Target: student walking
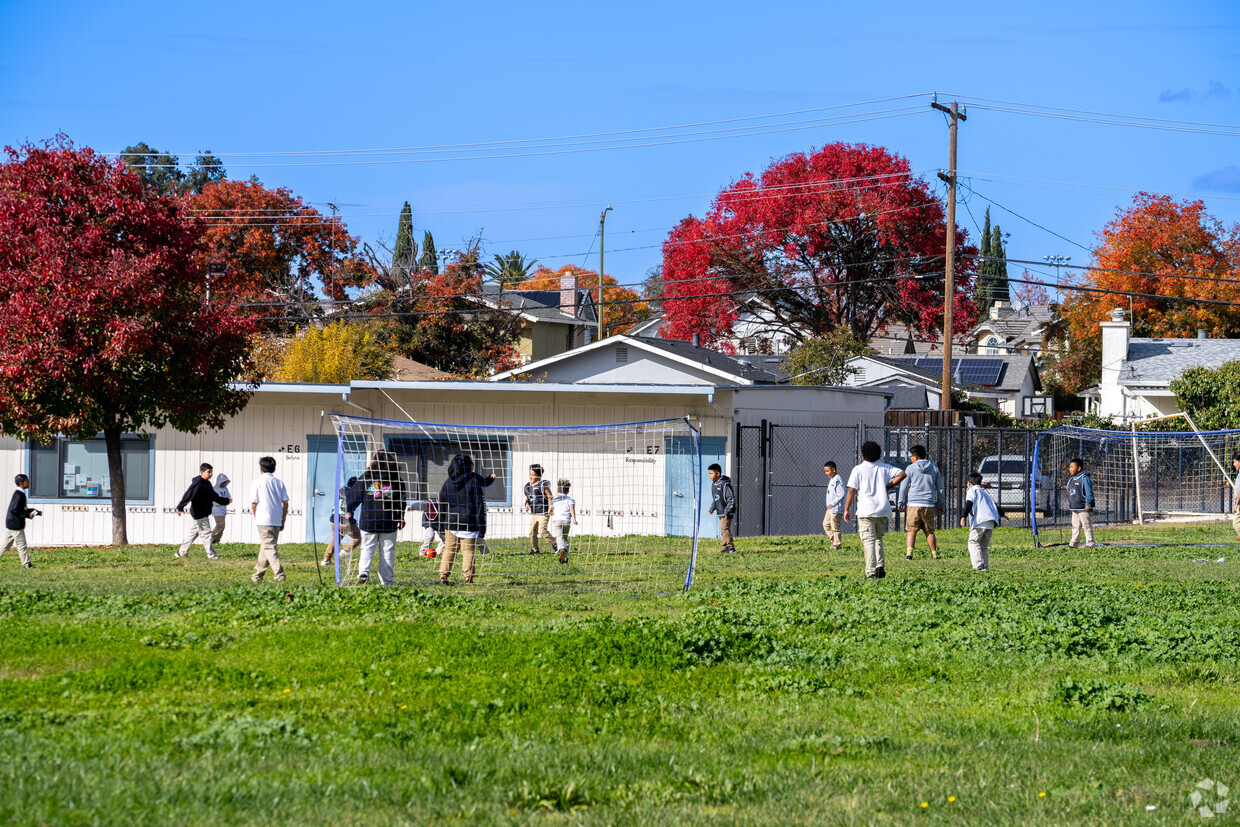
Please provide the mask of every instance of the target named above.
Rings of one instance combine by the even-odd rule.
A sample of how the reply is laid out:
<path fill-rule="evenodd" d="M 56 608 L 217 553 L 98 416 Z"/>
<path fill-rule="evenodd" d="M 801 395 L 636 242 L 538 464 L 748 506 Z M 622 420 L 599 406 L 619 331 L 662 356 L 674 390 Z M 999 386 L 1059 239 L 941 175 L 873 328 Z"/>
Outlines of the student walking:
<path fill-rule="evenodd" d="M 5 537 L 0 549 L 0 555 L 12 547 L 16 547 L 22 567 L 30 569 L 34 568 L 30 560 L 27 542 L 25 536 L 25 520 L 41 515 L 41 511 L 28 507 L 27 491 L 30 487 L 30 478 L 24 474 L 17 474 L 15 478 L 15 487 L 5 519 Z"/>
<path fill-rule="evenodd" d="M 828 479 L 825 501 L 826 510 L 823 522 L 823 530 L 830 542 L 830 548 L 836 550 L 842 548 L 842 532 L 846 492 L 846 486 L 838 473 L 836 463 L 828 460 L 824 465 L 824 473 Z"/>
<path fill-rule="evenodd" d="M 192 524 L 186 537 L 174 557 L 186 557 L 190 548 L 196 539 L 200 539 L 210 560 L 219 559 L 214 547 L 211 517 L 215 505 L 226 506 L 232 501 L 227 495 L 220 495 L 210 481 L 214 470 L 210 464 L 204 462 L 200 467 L 200 473 L 191 483 L 175 509 L 177 516 L 181 516 L 188 504 Z"/>
<path fill-rule="evenodd" d="M 999 524 L 1000 514 L 994 501 L 982 487 L 983 476 L 979 473 L 973 472 L 968 475 L 965 510 L 960 522 L 961 528 L 969 524 L 970 530 L 968 545 L 972 567 L 977 571 L 989 571 L 989 548 L 994 528 Z"/>
<path fill-rule="evenodd" d="M 480 537 L 485 536 L 486 522 L 485 488 L 495 481 L 494 473 L 486 478 L 475 472 L 472 457 L 462 454 L 453 457 L 449 465 L 448 476 L 438 495 L 440 523 L 445 532 L 445 542 L 441 549 L 440 584 L 447 585 L 452 567 L 459 547 L 463 558 L 463 571 L 466 583 L 473 583 L 475 549 Z"/>
<path fill-rule="evenodd" d="M 1071 460 L 1068 465 L 1069 479 L 1066 486 L 1072 527 L 1069 544 L 1069 548 L 1076 548 L 1083 533 L 1086 547 L 1091 549 L 1095 546 L 1092 523 L 1091 513 L 1095 505 L 1094 493 L 1090 474 L 1084 470 L 1084 460 L 1078 457 Z"/>
<path fill-rule="evenodd" d="M 906 514 L 906 560 L 913 560 L 917 534 L 919 530 L 925 533 L 932 559 L 938 558 L 935 530 L 935 514 L 943 516 L 946 512 L 945 488 L 940 471 L 927 457 L 926 447 L 914 444 L 909 451 L 912 461 L 906 470 L 906 478 L 900 485 L 898 499 L 900 510 Z"/>
<path fill-rule="evenodd" d="M 708 468 L 708 475 L 712 483 L 712 505 L 708 512 L 719 515 L 721 538 L 721 553 L 735 553 L 734 540 L 731 530 L 736 511 L 736 503 L 735 492 L 730 478 L 722 473 L 722 467 L 717 463 L 712 463 Z"/>
<path fill-rule="evenodd" d="M 250 579 L 256 583 L 261 582 L 266 572 L 270 567 L 277 582 L 285 580 L 285 575 L 278 553 L 278 538 L 286 523 L 288 508 L 288 493 L 282 481 L 274 476 L 277 461 L 272 457 L 266 456 L 259 459 L 260 476 L 253 483 L 251 493 L 251 504 L 260 543 L 256 568 Z"/>
<path fill-rule="evenodd" d="M 217 502 L 212 505 L 212 516 L 214 524 L 212 532 L 212 545 L 219 545 L 226 527 L 227 513 L 227 505 Z M 231 495 L 228 489 L 230 479 L 225 473 L 220 473 L 216 478 L 214 488 L 216 495 L 228 499 L 231 503 Z"/>
<path fill-rule="evenodd" d="M 379 554 L 378 574 L 381 585 L 393 585 L 395 553 L 397 532 L 405 527 L 405 488 L 401 472 L 401 466 L 395 454 L 387 451 L 377 451 L 369 467 L 358 479 L 351 492 L 348 511 L 356 514 L 361 537 L 357 583 L 361 585 L 368 582 L 370 570 L 377 550 Z"/>
<path fill-rule="evenodd" d="M 853 514 L 857 516 L 858 530 L 865 554 L 865 572 L 867 578 L 885 578 L 885 559 L 883 541 L 888 518 L 893 515 L 888 492 L 904 480 L 906 473 L 882 461 L 882 448 L 874 441 L 866 441 L 861 447 L 862 463 L 852 469 L 848 482 L 844 520 L 850 522 Z"/>
<path fill-rule="evenodd" d="M 529 537 L 531 546 L 530 554 L 540 554 L 539 540 L 541 538 L 554 543 L 554 538 L 548 529 L 550 502 L 553 496 L 550 483 L 542 478 L 544 470 L 540 464 L 531 464 L 529 468 L 529 482 L 525 484 L 523 489 L 524 499 L 523 509 L 531 514 Z"/>
<path fill-rule="evenodd" d="M 568 564 L 570 522 L 574 526 L 577 522 L 575 507 L 575 499 L 569 496 L 571 485 L 570 480 L 562 479 L 557 481 L 557 492 L 553 497 L 551 503 L 551 530 L 554 535 L 560 564 Z"/>

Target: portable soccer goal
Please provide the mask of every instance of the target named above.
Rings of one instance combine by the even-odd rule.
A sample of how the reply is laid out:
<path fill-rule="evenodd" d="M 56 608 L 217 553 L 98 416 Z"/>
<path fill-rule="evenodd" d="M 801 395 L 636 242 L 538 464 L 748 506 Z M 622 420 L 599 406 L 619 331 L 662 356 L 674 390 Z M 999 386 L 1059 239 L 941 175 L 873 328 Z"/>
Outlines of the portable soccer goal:
<path fill-rule="evenodd" d="M 1071 518 L 1066 489 L 1069 461 L 1080 458 L 1091 477 L 1095 505 L 1091 515 L 1096 543 L 1110 545 L 1218 545 L 1236 542 L 1231 517 L 1235 481 L 1230 459 L 1240 448 L 1240 430 L 1200 431 L 1185 413 L 1131 422 L 1127 432 L 1064 427 L 1043 432 L 1035 442 L 1031 483 L 1050 488 L 1032 515 L 1031 525 L 1037 546 L 1065 545 L 1070 536 Z M 1189 431 L 1144 430 L 1175 419 L 1189 426 Z"/>
<path fill-rule="evenodd" d="M 577 427 L 513 427 L 437 424 L 335 415 L 331 418 L 337 439 L 336 488 L 339 493 L 331 519 L 335 526 L 348 525 L 351 484 L 356 496 L 385 496 L 375 485 L 377 459 L 387 466 L 387 476 L 398 479 L 405 526 L 397 532 L 395 583 L 403 585 L 438 585 L 444 556 L 438 537 L 432 548 L 436 556 L 421 555 L 426 523 L 445 540 L 449 529 L 448 507 L 440 498 L 455 458 L 465 458 L 484 483 L 485 527 L 475 544 L 473 587 L 512 586 L 667 593 L 692 587 L 703 486 L 699 432 L 687 418 Z M 552 514 L 539 524 L 533 515 L 543 504 L 526 496 L 543 485 L 541 498 L 572 497 L 577 523 L 567 527 Z M 348 586 L 357 583 L 361 547 L 334 557 L 336 583 Z M 449 572 L 449 583 L 464 583 L 464 556 L 458 554 Z M 532 465 L 541 468 L 541 482 L 530 487 Z M 369 583 L 376 584 L 377 558 L 369 571 Z M 567 539 L 566 563 L 558 551 Z"/>

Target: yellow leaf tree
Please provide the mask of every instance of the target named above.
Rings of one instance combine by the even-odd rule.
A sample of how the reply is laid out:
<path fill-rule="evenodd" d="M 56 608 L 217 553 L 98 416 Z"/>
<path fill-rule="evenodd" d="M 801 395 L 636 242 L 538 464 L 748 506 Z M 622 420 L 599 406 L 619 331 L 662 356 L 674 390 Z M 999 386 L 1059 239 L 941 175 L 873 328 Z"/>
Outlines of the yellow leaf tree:
<path fill-rule="evenodd" d="M 345 383 L 351 380 L 379 380 L 391 378 L 393 355 L 372 331 L 362 324 L 336 322 L 320 327 L 311 327 L 299 331 L 297 337 L 288 345 L 281 363 L 274 376 L 275 381 L 305 383 Z"/>

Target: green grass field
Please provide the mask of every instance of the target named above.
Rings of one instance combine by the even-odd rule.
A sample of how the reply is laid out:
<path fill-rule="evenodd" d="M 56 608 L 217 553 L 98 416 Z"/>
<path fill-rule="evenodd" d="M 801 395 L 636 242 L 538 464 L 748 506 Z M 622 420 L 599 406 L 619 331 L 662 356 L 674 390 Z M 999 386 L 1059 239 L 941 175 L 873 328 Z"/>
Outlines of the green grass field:
<path fill-rule="evenodd" d="M 1240 791 L 1240 582 L 1232 548 L 1030 549 L 1028 533 L 999 530 L 988 575 L 970 571 L 961 530 L 940 533 L 947 559 L 904 561 L 900 536 L 890 537 L 886 580 L 865 581 L 856 537 L 837 553 L 816 537 L 739 540 L 737 556 L 702 551 L 696 588 L 687 596 L 495 591 L 484 588 L 320 588 L 310 546 L 285 546 L 286 583 L 249 584 L 254 548 L 228 544 L 214 565 L 196 547 L 189 561 L 172 561 L 172 548 L 34 550 L 35 570 L 21 570 L 10 552 L 0 562 L 0 821 L 33 824 L 737 823 L 1184 823 L 1196 782 L 1216 778 Z M 425 566 L 426 582 L 435 563 L 404 553 L 397 572 Z"/>

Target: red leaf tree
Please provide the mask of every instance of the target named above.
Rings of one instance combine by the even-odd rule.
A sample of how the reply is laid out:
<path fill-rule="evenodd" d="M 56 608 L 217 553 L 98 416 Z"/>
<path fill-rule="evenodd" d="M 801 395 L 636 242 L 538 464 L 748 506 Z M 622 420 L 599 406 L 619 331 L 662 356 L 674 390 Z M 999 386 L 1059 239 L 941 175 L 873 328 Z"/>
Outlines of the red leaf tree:
<path fill-rule="evenodd" d="M 739 312 L 748 306 L 796 340 L 827 335 L 841 326 L 862 342 L 897 320 L 927 335 L 941 326 L 945 229 L 944 205 L 923 180 L 913 177 L 907 160 L 880 147 L 834 143 L 809 154 L 797 153 L 776 161 L 759 175 L 747 174 L 718 194 L 705 218 L 686 217 L 664 243 L 662 303 L 668 323 L 665 329 L 674 338 L 687 339 L 700 332 L 704 344 L 714 344 L 729 335 Z M 976 321 L 976 308 L 970 298 L 976 251 L 963 243 L 967 234 L 958 228 L 954 317 L 956 333 L 968 331 Z"/>
<path fill-rule="evenodd" d="M 319 292 L 333 299 L 344 299 L 346 288 L 368 284 L 374 272 L 358 253 L 358 239 L 348 234 L 343 223 L 309 206 L 287 188 L 267 189 L 256 181 L 222 181 L 206 185 L 201 194 L 188 196 L 191 210 L 207 224 L 204 254 L 212 261 L 225 264 L 225 276 L 212 287 L 251 303 L 272 303 L 265 316 L 299 316 L 316 311 Z"/>
<path fill-rule="evenodd" d="M 146 186 L 120 163 L 110 163 L 89 149 L 77 149 L 63 136 L 39 146 L 5 147 L 9 162 L 0 167 L 0 328 L 0 429 L 13 438 L 47 441 L 59 434 L 83 438 L 103 434 L 107 448 L 113 512 L 113 545 L 127 545 L 125 490 L 121 449 L 122 434 L 169 425 L 184 432 L 218 427 L 244 407 L 250 393 L 229 385 L 249 371 L 248 338 L 253 329 L 250 319 L 225 302 L 204 303 L 205 276 L 196 260 L 201 250 L 202 224 L 187 214 L 183 204 Z"/>

